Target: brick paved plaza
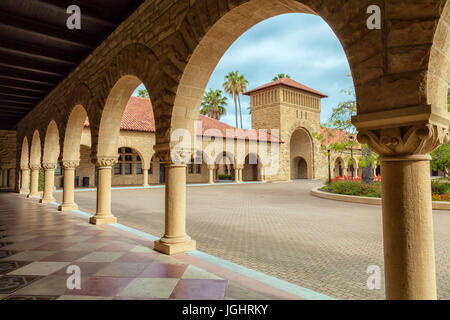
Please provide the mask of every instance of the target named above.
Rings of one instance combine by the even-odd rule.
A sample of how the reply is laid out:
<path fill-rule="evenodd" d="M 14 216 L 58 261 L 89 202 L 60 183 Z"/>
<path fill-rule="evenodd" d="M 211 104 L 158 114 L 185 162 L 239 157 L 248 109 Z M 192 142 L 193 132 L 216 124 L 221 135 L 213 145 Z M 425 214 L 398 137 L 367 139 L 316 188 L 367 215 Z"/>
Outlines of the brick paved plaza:
<path fill-rule="evenodd" d="M 381 207 L 340 202 L 315 198 L 309 194 L 310 190 L 321 183 L 317 181 L 299 181 L 291 183 L 197 186 L 187 187 L 187 232 L 196 241 L 198 249 L 210 254 L 339 299 L 384 299 L 384 285 L 378 290 L 367 290 L 366 283 L 368 276 L 365 271 L 369 265 L 378 265 L 383 268 L 382 224 Z M 112 208 L 120 223 L 149 233 L 159 237 L 164 233 L 164 188 L 152 189 L 112 190 Z M 438 299 L 450 299 L 450 213 L 446 211 L 434 211 L 434 222 Z M 81 210 L 91 213 L 95 212 L 95 192 L 76 192 L 75 199 Z M 62 193 L 56 193 L 57 200 L 61 201 Z"/>

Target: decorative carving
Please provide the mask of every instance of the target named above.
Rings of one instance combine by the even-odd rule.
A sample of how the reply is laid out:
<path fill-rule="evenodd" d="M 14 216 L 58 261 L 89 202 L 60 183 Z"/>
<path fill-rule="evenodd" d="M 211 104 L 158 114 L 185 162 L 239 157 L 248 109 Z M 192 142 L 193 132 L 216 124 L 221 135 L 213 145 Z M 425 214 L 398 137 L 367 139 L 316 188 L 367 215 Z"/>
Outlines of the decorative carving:
<path fill-rule="evenodd" d="M 79 160 L 63 160 L 62 163 L 63 168 L 66 169 L 74 169 L 79 166 Z"/>
<path fill-rule="evenodd" d="M 191 160 L 192 150 L 188 148 L 177 146 L 171 148 L 167 143 L 162 145 L 155 145 L 154 148 L 156 156 L 159 158 L 161 163 L 180 164 L 188 164 Z"/>
<path fill-rule="evenodd" d="M 118 161 L 117 157 L 101 157 L 96 159 L 96 165 L 101 168 L 109 168 L 114 166 Z"/>
<path fill-rule="evenodd" d="M 31 164 L 30 166 L 31 170 L 38 170 L 42 167 L 38 164 Z"/>
<path fill-rule="evenodd" d="M 429 123 L 420 124 L 406 127 L 391 128 L 375 130 L 363 130 L 358 133 L 358 141 L 364 144 L 368 144 L 372 150 L 382 156 L 411 155 L 427 155 L 440 145 L 449 141 L 449 133 L 448 128 Z"/>
<path fill-rule="evenodd" d="M 43 168 L 46 170 L 55 170 L 57 166 L 57 163 L 43 163 Z"/>
<path fill-rule="evenodd" d="M 30 168 L 27 166 L 22 166 L 20 167 L 22 171 L 28 171 Z"/>

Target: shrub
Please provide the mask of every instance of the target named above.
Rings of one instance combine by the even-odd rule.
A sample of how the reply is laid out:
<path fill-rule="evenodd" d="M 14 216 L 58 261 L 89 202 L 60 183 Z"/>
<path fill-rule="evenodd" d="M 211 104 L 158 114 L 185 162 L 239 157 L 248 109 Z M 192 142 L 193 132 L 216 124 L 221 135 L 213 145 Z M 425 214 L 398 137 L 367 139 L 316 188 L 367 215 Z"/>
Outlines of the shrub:
<path fill-rule="evenodd" d="M 442 182 L 434 180 L 431 184 L 432 189 L 432 193 L 438 195 L 448 195 L 450 192 L 450 184 L 445 182 Z"/>
<path fill-rule="evenodd" d="M 232 180 L 232 175 L 220 174 L 219 175 L 219 180 Z"/>
<path fill-rule="evenodd" d="M 343 181 L 337 181 L 333 182 L 329 185 L 323 187 L 323 190 L 333 193 L 340 194 L 357 196 L 374 197 L 381 197 L 381 184 L 379 183 L 369 184 L 365 184 L 359 181 L 349 180 Z"/>

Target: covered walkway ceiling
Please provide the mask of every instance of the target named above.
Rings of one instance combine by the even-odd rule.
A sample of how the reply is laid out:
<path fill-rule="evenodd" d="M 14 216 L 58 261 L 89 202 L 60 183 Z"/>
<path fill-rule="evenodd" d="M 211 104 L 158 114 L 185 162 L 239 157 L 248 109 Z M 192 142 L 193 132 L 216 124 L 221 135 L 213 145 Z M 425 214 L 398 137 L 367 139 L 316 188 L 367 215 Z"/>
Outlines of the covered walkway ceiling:
<path fill-rule="evenodd" d="M 0 6 L 0 129 L 13 129 L 20 120 L 49 93 L 119 25 L 124 20 L 144 1 L 141 0 L 1 0 Z M 78 5 L 81 10 L 81 30 L 70 30 L 65 26 L 69 15 L 65 12 L 70 5 Z"/>

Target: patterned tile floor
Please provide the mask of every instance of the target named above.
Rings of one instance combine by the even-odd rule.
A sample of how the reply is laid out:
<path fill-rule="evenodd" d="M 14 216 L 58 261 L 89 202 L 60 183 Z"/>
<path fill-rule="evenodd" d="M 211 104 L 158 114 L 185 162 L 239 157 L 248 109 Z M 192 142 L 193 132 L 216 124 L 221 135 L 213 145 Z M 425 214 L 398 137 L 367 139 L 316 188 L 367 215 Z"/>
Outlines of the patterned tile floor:
<path fill-rule="evenodd" d="M 0 197 L 0 299 L 9 300 L 21 300 L 128 299 L 298 299 L 298 297 L 268 285 L 232 272 L 185 254 L 181 254 L 171 257 L 159 253 L 153 250 L 153 242 L 122 230 L 109 226 L 95 226 L 88 223 L 87 218 L 75 213 L 59 213 L 54 206 L 37 204 L 37 200 L 30 200 L 16 194 L 2 193 Z M 71 266 L 78 266 L 81 272 L 80 289 L 68 289 L 73 282 Z"/>

